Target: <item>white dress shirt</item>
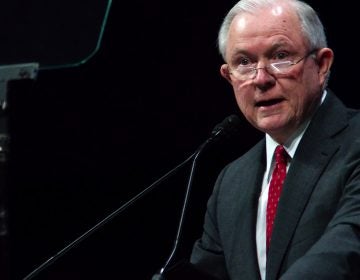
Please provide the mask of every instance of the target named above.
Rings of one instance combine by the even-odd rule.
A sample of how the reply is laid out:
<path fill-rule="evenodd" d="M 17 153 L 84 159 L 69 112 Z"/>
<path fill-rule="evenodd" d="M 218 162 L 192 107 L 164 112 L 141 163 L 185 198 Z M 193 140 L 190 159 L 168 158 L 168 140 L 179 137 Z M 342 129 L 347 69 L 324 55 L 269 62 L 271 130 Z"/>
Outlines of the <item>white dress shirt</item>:
<path fill-rule="evenodd" d="M 260 272 L 262 280 L 265 280 L 266 276 L 266 212 L 270 179 L 274 168 L 275 163 L 274 162 L 275 160 L 273 156 L 276 146 L 280 144 L 278 143 L 267 134 L 266 135 L 266 168 L 263 179 L 262 186 L 262 190 L 259 198 L 258 207 L 256 229 L 256 235 L 257 253 Z M 284 147 L 289 156 L 289 159 L 287 165 L 287 171 L 291 164 L 291 162 L 299 143 L 309 124 L 311 120 L 309 120 L 303 124 L 286 143 L 283 144 Z M 321 103 L 323 102 L 326 96 L 326 90 L 322 97 Z"/>

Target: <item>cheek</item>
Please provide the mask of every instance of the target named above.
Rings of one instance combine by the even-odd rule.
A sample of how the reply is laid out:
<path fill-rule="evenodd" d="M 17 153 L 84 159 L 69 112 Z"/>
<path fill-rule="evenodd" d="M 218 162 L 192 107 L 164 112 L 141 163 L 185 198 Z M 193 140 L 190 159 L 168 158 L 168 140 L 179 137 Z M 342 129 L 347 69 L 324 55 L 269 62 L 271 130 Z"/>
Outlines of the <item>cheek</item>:
<path fill-rule="evenodd" d="M 301 83 L 292 83 L 283 88 L 284 95 L 288 102 L 287 104 L 290 115 L 291 114 L 297 115 L 302 114 L 302 111 L 307 108 L 305 108 L 309 98 L 311 98 L 307 95 L 303 93 L 308 91 L 308 89 L 302 86 L 304 85 L 300 82 Z"/>
<path fill-rule="evenodd" d="M 244 90 L 240 91 L 239 90 L 235 90 L 235 98 L 238 105 L 238 106 L 243 113 L 247 112 L 249 110 L 252 98 L 250 94 L 249 94 L 245 91 Z"/>
<path fill-rule="evenodd" d="M 289 105 L 290 107 L 289 109 L 291 113 L 289 113 L 294 115 L 296 119 L 300 119 L 301 120 L 305 118 L 312 112 L 314 108 L 314 104 L 316 104 L 318 100 L 316 94 L 312 94 L 310 93 L 306 94 L 297 92 L 297 94 L 294 94 L 293 97 L 289 99 L 290 101 Z"/>
<path fill-rule="evenodd" d="M 256 109 L 253 105 L 254 100 L 253 93 L 242 90 L 241 93 L 237 92 L 235 94 L 235 98 L 238 106 L 243 115 L 247 120 L 249 123 L 256 127 L 256 123 L 258 122 L 258 118 L 257 114 Z"/>
<path fill-rule="evenodd" d="M 232 82 L 232 86 L 234 95 L 239 107 L 244 107 L 246 103 L 250 102 L 249 101 L 253 96 L 253 91 L 251 90 L 249 90 L 249 88 L 246 83 L 244 83 Z"/>

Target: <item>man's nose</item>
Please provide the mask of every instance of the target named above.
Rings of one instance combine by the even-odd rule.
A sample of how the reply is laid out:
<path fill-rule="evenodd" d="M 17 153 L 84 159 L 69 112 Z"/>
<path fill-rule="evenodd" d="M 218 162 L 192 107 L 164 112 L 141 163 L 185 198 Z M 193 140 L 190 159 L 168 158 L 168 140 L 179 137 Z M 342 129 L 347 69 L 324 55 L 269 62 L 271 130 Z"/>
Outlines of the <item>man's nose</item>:
<path fill-rule="evenodd" d="M 264 89 L 273 86 L 275 83 L 275 77 L 269 72 L 267 67 L 265 66 L 263 67 L 258 67 L 256 70 L 255 76 L 253 80 L 253 83 L 259 88 Z"/>

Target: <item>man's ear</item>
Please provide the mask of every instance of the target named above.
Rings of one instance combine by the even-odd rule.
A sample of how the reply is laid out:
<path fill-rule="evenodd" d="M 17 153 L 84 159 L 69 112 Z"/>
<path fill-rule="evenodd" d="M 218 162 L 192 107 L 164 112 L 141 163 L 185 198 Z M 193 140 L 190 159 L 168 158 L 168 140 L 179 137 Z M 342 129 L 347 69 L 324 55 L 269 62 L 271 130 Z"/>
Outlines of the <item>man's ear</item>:
<path fill-rule="evenodd" d="M 323 82 L 326 80 L 327 76 L 330 71 L 331 66 L 333 62 L 334 56 L 334 55 L 333 51 L 329 48 L 323 48 L 319 50 L 317 54 L 317 60 L 319 68 L 319 76 Z"/>
<path fill-rule="evenodd" d="M 229 69 L 228 64 L 223 64 L 222 66 L 221 64 L 220 73 L 229 83 L 232 83 L 231 76 Z"/>

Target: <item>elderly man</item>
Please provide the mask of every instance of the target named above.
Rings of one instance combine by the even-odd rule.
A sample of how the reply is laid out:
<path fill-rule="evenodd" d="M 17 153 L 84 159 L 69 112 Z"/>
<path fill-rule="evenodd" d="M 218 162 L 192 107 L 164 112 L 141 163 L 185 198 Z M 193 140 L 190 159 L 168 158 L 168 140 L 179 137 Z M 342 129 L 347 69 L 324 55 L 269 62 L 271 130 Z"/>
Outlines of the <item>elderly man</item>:
<path fill-rule="evenodd" d="M 265 137 L 245 154 L 225 167 L 220 174 L 207 206 L 202 237 L 195 243 L 190 261 L 197 269 L 217 279 L 248 280 L 297 280 L 310 279 L 323 280 L 360 279 L 360 115 L 358 111 L 347 109 L 327 86 L 330 70 L 333 60 L 333 51 L 327 47 L 323 26 L 314 10 L 303 2 L 295 0 L 241 0 L 233 7 L 225 18 L 219 32 L 219 48 L 225 62 L 221 67 L 220 73 L 232 86 L 238 106 L 245 117 L 254 127 L 264 133 Z"/>

